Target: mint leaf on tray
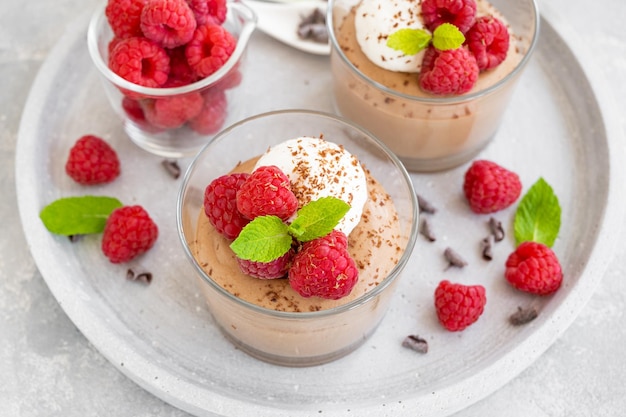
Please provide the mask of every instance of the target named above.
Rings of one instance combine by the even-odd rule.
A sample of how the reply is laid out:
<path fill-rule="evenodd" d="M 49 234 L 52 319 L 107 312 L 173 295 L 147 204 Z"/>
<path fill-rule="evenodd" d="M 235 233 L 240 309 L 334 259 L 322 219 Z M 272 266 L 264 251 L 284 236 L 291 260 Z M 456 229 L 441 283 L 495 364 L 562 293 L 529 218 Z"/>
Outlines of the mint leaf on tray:
<path fill-rule="evenodd" d="M 117 199 L 112 197 L 94 196 L 81 196 L 79 197 L 67 197 L 56 200 L 42 209 L 40 213 L 40 217 L 46 228 L 52 233 L 69 236 L 73 235 L 101 233 L 104 229 L 108 217 L 113 210 L 122 206 L 122 203 Z"/>
<path fill-rule="evenodd" d="M 561 208 L 558 199 L 550 185 L 541 177 L 528 191 L 524 196 L 521 201 L 516 212 L 514 222 L 514 232 L 517 245 L 525 241 L 532 241 L 544 244 L 549 247 L 552 247 L 558 235 L 561 224 Z"/>

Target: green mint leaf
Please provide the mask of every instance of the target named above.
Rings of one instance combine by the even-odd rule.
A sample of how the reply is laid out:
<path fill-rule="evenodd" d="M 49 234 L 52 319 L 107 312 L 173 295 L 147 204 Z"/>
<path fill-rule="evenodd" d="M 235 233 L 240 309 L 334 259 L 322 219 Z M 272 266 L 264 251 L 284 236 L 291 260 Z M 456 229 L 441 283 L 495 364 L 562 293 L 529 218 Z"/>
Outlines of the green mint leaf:
<path fill-rule="evenodd" d="M 59 199 L 44 207 L 40 213 L 40 217 L 46 228 L 52 233 L 69 236 L 73 235 L 101 233 L 104 229 L 108 217 L 113 210 L 122 206 L 122 204 L 117 198 L 98 196 L 83 196 L 79 197 L 68 197 Z"/>
<path fill-rule="evenodd" d="M 449 23 L 443 23 L 434 30 L 433 35 L 433 46 L 438 49 L 443 51 L 456 49 L 462 46 L 465 41 L 465 38 L 462 32 L 455 26 Z"/>
<path fill-rule="evenodd" d="M 550 185 L 541 177 L 527 192 L 520 202 L 515 215 L 514 224 L 514 232 L 517 245 L 525 241 L 532 241 L 542 243 L 550 247 L 552 247 L 557 236 L 561 225 L 561 209 L 558 199 Z"/>
<path fill-rule="evenodd" d="M 282 256 L 291 248 L 292 238 L 288 233 L 288 228 L 279 217 L 270 215 L 257 217 L 247 224 L 242 230 L 237 238 L 231 243 L 230 247 L 237 256 L 242 259 L 258 262 L 269 262 Z"/>
<path fill-rule="evenodd" d="M 407 28 L 403 29 L 400 29 L 389 36 L 387 40 L 386 45 L 392 49 L 401 51 L 406 55 L 415 55 L 427 47 L 432 37 L 430 33 L 422 29 L 412 29 Z"/>
<path fill-rule="evenodd" d="M 350 205 L 342 200 L 335 197 L 329 196 L 311 202 L 303 207 L 297 212 L 297 216 L 289 227 L 289 232 L 297 239 L 302 242 L 306 242 L 325 235 L 331 232 L 338 223 L 350 209 Z"/>

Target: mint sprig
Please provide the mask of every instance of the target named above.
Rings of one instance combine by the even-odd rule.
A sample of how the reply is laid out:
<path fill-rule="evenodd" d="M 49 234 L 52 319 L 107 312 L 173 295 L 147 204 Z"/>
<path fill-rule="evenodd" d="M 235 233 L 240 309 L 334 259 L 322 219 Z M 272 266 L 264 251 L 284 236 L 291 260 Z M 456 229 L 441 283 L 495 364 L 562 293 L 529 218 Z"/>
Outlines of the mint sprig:
<path fill-rule="evenodd" d="M 348 211 L 350 207 L 347 203 L 335 197 L 323 197 L 304 206 L 297 211 L 295 219 L 289 225 L 283 222 L 279 217 L 271 215 L 257 217 L 247 224 L 230 246 L 233 251 L 239 258 L 256 262 L 269 262 L 285 254 L 291 247 L 294 238 L 303 243 L 326 235 L 331 232 Z"/>
<path fill-rule="evenodd" d="M 449 23 L 443 23 L 436 28 L 432 35 L 427 31 L 423 29 L 418 29 L 402 28 L 388 36 L 386 45 L 392 49 L 401 51 L 406 55 L 414 55 L 427 48 L 431 42 L 436 49 L 443 50 L 452 50 L 461 47 L 465 41 L 465 37 L 461 31 L 455 26 Z"/>
<path fill-rule="evenodd" d="M 557 197 L 552 188 L 543 178 L 539 178 L 539 180 L 529 189 L 520 202 L 515 214 L 514 225 L 514 232 L 516 245 L 526 241 L 532 241 L 544 244 L 549 247 L 552 247 L 560 230 L 561 222 L 561 207 Z"/>
<path fill-rule="evenodd" d="M 101 233 L 104 229 L 108 217 L 113 210 L 122 206 L 122 203 L 117 199 L 112 197 L 98 196 L 82 196 L 78 197 L 67 197 L 56 200 L 43 208 L 40 213 L 40 218 L 47 229 L 51 232 L 56 234 L 68 236 L 73 235 Z"/>

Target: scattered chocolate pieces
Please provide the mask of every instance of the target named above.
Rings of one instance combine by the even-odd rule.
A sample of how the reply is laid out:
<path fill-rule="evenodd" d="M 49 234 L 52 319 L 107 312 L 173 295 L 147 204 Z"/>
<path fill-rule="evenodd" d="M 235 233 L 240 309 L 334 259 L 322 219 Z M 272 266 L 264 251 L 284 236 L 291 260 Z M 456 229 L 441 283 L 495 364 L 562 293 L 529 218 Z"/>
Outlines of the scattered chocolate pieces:
<path fill-rule="evenodd" d="M 505 233 L 501 222 L 492 217 L 491 217 L 488 222 L 491 233 L 493 235 L 495 242 L 499 242 L 503 240 L 505 236 Z"/>
<path fill-rule="evenodd" d="M 409 335 L 402 341 L 402 346 L 413 350 L 419 353 L 423 353 L 424 354 L 428 352 L 428 344 L 426 340 L 416 335 Z"/>
<path fill-rule="evenodd" d="M 467 262 L 456 252 L 452 249 L 448 247 L 444 251 L 444 256 L 447 261 L 448 261 L 449 265 L 449 267 L 453 267 L 452 266 L 461 268 L 467 265 Z"/>
<path fill-rule="evenodd" d="M 134 281 L 138 281 L 146 284 L 150 284 L 152 280 L 152 273 L 148 272 L 144 272 L 137 274 L 133 270 L 129 268 L 127 271 L 126 278 L 129 280 Z"/>
<path fill-rule="evenodd" d="M 68 235 L 69 240 L 73 243 L 79 241 L 82 237 L 82 235 L 78 234 L 74 234 L 72 235 Z"/>
<path fill-rule="evenodd" d="M 303 18 L 298 27 L 297 33 L 300 38 L 306 40 L 310 40 L 317 43 L 328 43 L 328 31 L 327 31 L 325 15 L 321 9 L 316 8 L 313 12 Z"/>
<path fill-rule="evenodd" d="M 493 259 L 491 240 L 490 236 L 484 238 L 481 242 L 481 251 L 483 259 L 490 261 Z"/>
<path fill-rule="evenodd" d="M 419 232 L 427 239 L 431 242 L 435 242 L 436 238 L 432 230 L 429 219 L 423 218 L 420 223 L 420 225 Z"/>
<path fill-rule="evenodd" d="M 528 323 L 535 319 L 538 315 L 538 311 L 534 307 L 530 307 L 526 308 L 518 307 L 517 311 L 509 317 L 509 321 L 512 325 L 517 326 L 523 325 Z"/>
<path fill-rule="evenodd" d="M 432 214 L 436 213 L 437 209 L 427 200 L 423 197 L 418 194 L 417 196 L 418 204 L 420 211 L 421 212 L 425 213 Z"/>
<path fill-rule="evenodd" d="M 174 179 L 178 179 L 179 178 L 181 173 L 181 169 L 176 161 L 172 160 L 162 160 L 162 165 L 165 169 Z"/>

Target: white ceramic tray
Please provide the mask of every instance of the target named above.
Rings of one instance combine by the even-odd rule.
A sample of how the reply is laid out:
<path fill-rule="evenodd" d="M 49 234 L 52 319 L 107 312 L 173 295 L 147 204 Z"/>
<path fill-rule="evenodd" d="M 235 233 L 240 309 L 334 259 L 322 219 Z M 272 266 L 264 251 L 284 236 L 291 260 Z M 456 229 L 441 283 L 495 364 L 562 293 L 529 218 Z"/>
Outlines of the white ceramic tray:
<path fill-rule="evenodd" d="M 412 176 L 417 190 L 440 209 L 430 220 L 439 239 L 434 244 L 420 238 L 391 310 L 374 336 L 359 350 L 336 362 L 312 368 L 293 369 L 267 365 L 235 349 L 217 330 L 198 292 L 175 230 L 175 206 L 180 180 L 173 180 L 160 165 L 161 159 L 143 153 L 125 138 L 119 122 L 108 106 L 85 46 L 87 16 L 83 16 L 65 33 L 41 69 L 26 105 L 17 144 L 16 172 L 19 207 L 26 237 L 40 272 L 63 309 L 94 346 L 121 371 L 156 396 L 197 416 L 382 416 L 447 416 L 499 389 L 543 353 L 576 317 L 602 276 L 618 236 L 619 209 L 624 198 L 616 194 L 616 185 L 621 185 L 622 152 L 585 70 L 545 17 L 537 52 L 523 77 L 496 140 L 481 155 L 519 172 L 526 190 L 541 175 L 553 186 L 563 206 L 563 225 L 555 249 L 563 264 L 565 278 L 563 287 L 551 298 L 535 298 L 512 290 L 502 278 L 504 260 L 513 247 L 511 228 L 513 208 L 495 216 L 507 226 L 507 239 L 494 247 L 494 260 L 488 263 L 479 258 L 479 241 L 487 234 L 486 217 L 470 214 L 460 192 L 464 166 L 444 173 Z M 153 215 L 161 230 L 156 247 L 131 266 L 136 270 L 150 270 L 155 276 L 150 286 L 125 280 L 127 266 L 112 266 L 99 251 L 100 236 L 92 236 L 75 243 L 47 232 L 37 216 L 41 208 L 58 197 L 97 194 L 119 197 L 125 204 L 141 204 Z M 246 71 L 247 114 L 292 107 L 332 110 L 327 58 L 301 54 L 259 34 L 253 38 L 249 60 L 255 67 Z M 124 173 L 115 183 L 95 188 L 83 188 L 71 182 L 62 169 L 68 149 L 77 137 L 87 133 L 99 134 L 111 142 L 120 154 Z M 440 279 L 483 284 L 489 293 L 486 310 L 480 321 L 462 333 L 448 333 L 437 324 L 432 305 L 433 290 Z M 506 318 L 519 307 L 532 304 L 540 310 L 538 319 L 522 327 L 510 327 Z M 449 245 L 469 261 L 467 268 L 446 270 L 441 253 Z M 418 334 L 429 341 L 430 350 L 425 356 L 400 346 L 408 334 Z"/>

